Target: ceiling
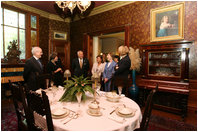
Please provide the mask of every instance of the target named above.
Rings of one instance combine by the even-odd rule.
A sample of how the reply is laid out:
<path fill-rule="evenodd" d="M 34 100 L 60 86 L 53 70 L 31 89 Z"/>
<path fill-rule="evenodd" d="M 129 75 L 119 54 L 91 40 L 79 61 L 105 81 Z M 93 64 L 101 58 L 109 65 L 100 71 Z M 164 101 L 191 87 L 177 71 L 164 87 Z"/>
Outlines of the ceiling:
<path fill-rule="evenodd" d="M 55 1 L 16 1 L 26 5 L 42 10 L 48 12 L 48 13 L 57 14 L 57 13 L 54 7 Z M 90 5 L 94 8 L 105 4 L 109 2 L 112 2 L 110 1 L 92 1 L 92 5 Z"/>

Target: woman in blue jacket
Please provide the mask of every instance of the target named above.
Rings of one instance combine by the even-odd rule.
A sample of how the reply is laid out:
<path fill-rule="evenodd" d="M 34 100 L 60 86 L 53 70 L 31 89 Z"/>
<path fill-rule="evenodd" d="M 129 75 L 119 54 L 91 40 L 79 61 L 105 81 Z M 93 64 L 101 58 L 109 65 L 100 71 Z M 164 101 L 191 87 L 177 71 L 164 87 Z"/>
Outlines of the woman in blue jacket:
<path fill-rule="evenodd" d="M 107 55 L 107 59 L 108 61 L 105 66 L 105 68 L 103 74 L 104 81 L 105 85 L 105 91 L 108 92 L 110 91 L 111 81 L 111 79 L 115 71 L 114 68 L 116 65 L 117 64 L 113 61 L 111 53 L 108 53 Z"/>

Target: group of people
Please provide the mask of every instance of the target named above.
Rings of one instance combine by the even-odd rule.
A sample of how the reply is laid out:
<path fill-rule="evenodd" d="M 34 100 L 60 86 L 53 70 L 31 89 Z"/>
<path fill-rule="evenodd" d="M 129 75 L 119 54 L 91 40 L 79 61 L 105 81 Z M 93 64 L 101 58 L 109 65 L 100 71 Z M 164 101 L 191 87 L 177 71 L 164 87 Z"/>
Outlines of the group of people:
<path fill-rule="evenodd" d="M 94 63 L 92 68 L 91 71 L 92 74 L 96 73 L 102 78 L 104 86 L 105 91 L 110 91 L 111 84 L 112 78 L 117 79 L 121 82 L 125 82 L 128 78 L 129 70 L 130 72 L 131 61 L 128 55 L 129 50 L 127 46 L 120 46 L 118 49 L 119 56 L 115 55 L 114 56 L 110 53 L 109 52 L 106 56 L 104 55 L 99 55 L 95 58 L 97 58 L 97 62 Z M 33 57 L 32 57 L 26 61 L 24 69 L 24 73 L 23 76 L 25 81 L 31 90 L 37 90 L 36 83 L 36 76 L 42 75 L 43 73 L 43 66 L 40 61 L 40 59 L 43 53 L 42 54 L 42 49 L 39 47 L 33 47 L 32 50 Z M 61 62 L 62 61 L 58 58 L 57 53 L 52 53 L 49 61 L 46 68 L 47 73 L 51 74 L 53 77 L 54 85 L 58 86 L 59 85 L 63 85 L 63 68 Z M 77 58 L 73 59 L 72 63 L 72 67 L 73 75 L 77 76 L 78 77 L 82 75 L 85 77 L 88 77 L 88 72 L 90 68 L 90 65 L 88 59 L 84 57 L 83 50 L 82 52 L 81 50 L 77 52 Z"/>

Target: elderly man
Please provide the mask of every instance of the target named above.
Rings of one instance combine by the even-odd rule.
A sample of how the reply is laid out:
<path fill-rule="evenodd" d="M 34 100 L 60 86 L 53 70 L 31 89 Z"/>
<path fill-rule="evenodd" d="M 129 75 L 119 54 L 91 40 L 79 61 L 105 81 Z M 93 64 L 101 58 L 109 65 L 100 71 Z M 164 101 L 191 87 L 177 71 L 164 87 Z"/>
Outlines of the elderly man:
<path fill-rule="evenodd" d="M 89 68 L 89 62 L 87 58 L 83 58 L 84 56 L 82 51 L 78 51 L 77 54 L 78 58 L 73 59 L 72 64 L 72 69 L 74 73 L 74 75 L 78 77 L 82 75 L 84 76 L 82 77 L 87 77 Z"/>
<path fill-rule="evenodd" d="M 39 47 L 34 47 L 33 46 L 32 51 L 33 56 L 27 60 L 24 67 L 24 71 L 23 76 L 25 83 L 27 83 L 29 89 L 32 90 L 37 90 L 38 88 L 37 83 L 38 85 L 36 78 L 36 76 L 41 75 L 43 72 L 43 66 L 40 61 L 40 59 L 43 53 L 42 54 L 42 49 Z"/>

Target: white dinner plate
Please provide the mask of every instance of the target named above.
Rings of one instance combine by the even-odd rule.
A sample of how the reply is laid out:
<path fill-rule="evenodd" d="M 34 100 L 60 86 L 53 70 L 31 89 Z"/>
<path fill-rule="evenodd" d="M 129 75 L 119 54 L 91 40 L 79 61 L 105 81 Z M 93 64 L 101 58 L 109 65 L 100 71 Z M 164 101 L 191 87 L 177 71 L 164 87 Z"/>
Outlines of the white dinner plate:
<path fill-rule="evenodd" d="M 136 110 L 128 107 L 124 108 L 125 107 L 120 107 L 122 108 L 118 108 L 116 111 L 116 114 L 119 116 L 127 118 L 128 117 L 133 117 L 135 114 Z M 123 109 L 124 109 L 124 110 L 123 111 Z"/>
<path fill-rule="evenodd" d="M 66 114 L 69 113 L 69 110 L 61 108 L 55 108 L 57 109 L 53 109 L 51 112 L 53 116 L 61 116 Z"/>

